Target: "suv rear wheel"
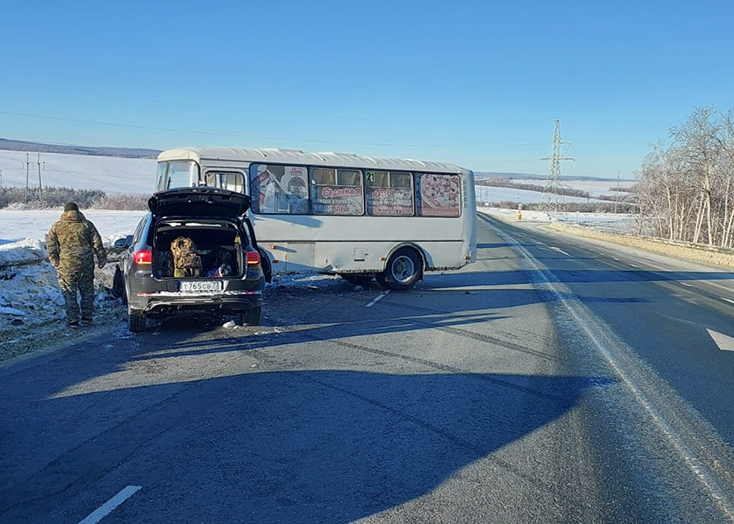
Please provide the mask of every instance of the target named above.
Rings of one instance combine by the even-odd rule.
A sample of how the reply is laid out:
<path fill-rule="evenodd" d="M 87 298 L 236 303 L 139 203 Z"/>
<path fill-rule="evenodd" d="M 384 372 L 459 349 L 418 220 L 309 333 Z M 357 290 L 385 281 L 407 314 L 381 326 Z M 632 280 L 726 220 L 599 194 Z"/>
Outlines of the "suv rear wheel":
<path fill-rule="evenodd" d="M 262 307 L 255 307 L 242 313 L 242 323 L 246 325 L 253 326 L 259 326 L 261 321 Z"/>
<path fill-rule="evenodd" d="M 143 312 L 137 310 L 133 310 L 128 305 L 128 327 L 131 332 L 136 333 L 143 332 L 146 328 L 147 323 L 147 319 Z"/>

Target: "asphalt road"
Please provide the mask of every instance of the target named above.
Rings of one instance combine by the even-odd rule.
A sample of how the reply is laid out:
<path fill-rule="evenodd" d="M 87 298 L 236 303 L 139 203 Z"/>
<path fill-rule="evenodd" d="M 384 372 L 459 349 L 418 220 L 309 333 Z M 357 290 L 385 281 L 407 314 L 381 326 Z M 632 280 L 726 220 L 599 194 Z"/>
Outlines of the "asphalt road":
<path fill-rule="evenodd" d="M 360 291 L 343 282 L 317 289 L 270 287 L 263 326 L 230 331 L 204 319 L 176 319 L 134 337 L 121 324 L 102 336 L 81 336 L 75 344 L 0 367 L 0 523 L 319 523 L 658 522 L 705 523 L 732 522 L 734 513 L 734 394 L 734 273 L 562 235 L 537 224 L 506 224 L 480 216 L 478 262 L 458 272 L 430 275 L 412 291 L 384 293 L 378 286 Z"/>

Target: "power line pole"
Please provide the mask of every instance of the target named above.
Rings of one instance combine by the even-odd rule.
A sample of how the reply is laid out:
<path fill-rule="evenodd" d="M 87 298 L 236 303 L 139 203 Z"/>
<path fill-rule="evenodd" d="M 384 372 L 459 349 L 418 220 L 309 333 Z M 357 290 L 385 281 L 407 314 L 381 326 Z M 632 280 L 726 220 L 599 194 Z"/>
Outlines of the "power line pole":
<path fill-rule="evenodd" d="M 38 158 L 37 163 L 38 169 L 39 191 L 39 199 L 43 199 L 42 190 L 41 169 L 43 163 L 44 168 L 45 166 L 45 162 L 42 163 L 40 160 L 40 153 L 38 153 Z"/>
<path fill-rule="evenodd" d="M 27 153 L 26 168 L 26 183 L 24 199 L 26 203 L 28 202 L 29 184 L 29 168 L 30 164 L 29 157 L 29 153 Z"/>
<path fill-rule="evenodd" d="M 555 220 L 559 209 L 559 198 L 562 193 L 560 170 L 560 161 L 565 160 L 575 160 L 575 159 L 561 155 L 561 144 L 570 144 L 561 140 L 560 129 L 560 120 L 555 120 L 555 127 L 552 154 L 550 157 L 545 157 L 540 160 L 551 160 L 551 165 L 539 210 L 547 213 Z"/>
<path fill-rule="evenodd" d="M 615 208 L 614 213 L 617 214 L 618 204 L 618 199 L 620 191 L 620 171 L 618 171 L 617 184 L 615 194 Z"/>

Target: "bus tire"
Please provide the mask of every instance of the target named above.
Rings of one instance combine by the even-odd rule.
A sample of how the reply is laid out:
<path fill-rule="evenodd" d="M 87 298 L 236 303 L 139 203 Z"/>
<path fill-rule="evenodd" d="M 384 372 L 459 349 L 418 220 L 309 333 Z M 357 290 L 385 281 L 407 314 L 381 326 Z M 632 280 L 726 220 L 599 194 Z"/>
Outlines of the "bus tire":
<path fill-rule="evenodd" d="M 418 253 L 413 249 L 408 247 L 403 247 L 392 254 L 387 263 L 384 272 L 377 275 L 378 283 L 387 289 L 396 290 L 406 290 L 413 286 L 422 276 L 422 259 Z"/>

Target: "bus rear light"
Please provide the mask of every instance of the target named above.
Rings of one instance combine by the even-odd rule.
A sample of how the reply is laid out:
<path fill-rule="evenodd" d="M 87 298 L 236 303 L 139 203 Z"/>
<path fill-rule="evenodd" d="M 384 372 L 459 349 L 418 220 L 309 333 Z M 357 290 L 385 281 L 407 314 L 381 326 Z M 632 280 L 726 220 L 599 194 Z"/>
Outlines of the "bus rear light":
<path fill-rule="evenodd" d="M 134 253 L 133 258 L 134 263 L 138 265 L 150 265 L 152 262 L 152 251 L 148 250 L 139 250 Z"/>
<path fill-rule="evenodd" d="M 257 265 L 261 263 L 261 259 L 259 253 L 256 251 L 248 250 L 247 253 L 246 257 L 246 261 L 248 266 L 255 265 Z"/>

